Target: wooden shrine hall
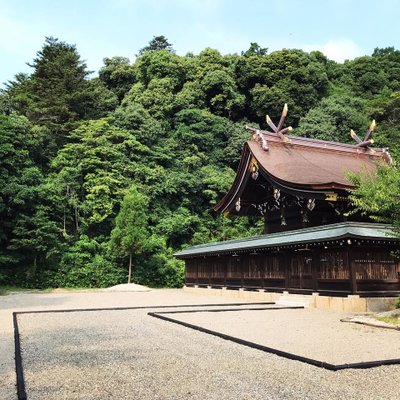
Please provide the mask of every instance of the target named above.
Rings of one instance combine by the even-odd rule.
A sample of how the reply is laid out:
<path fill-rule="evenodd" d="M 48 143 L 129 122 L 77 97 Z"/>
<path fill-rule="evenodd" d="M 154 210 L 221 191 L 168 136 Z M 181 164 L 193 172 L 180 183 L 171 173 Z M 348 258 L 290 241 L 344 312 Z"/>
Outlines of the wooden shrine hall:
<path fill-rule="evenodd" d="M 396 296 L 400 294 L 400 261 L 392 256 L 394 250 L 400 249 L 400 241 L 393 236 L 390 226 L 372 222 L 355 214 L 349 214 L 351 207 L 348 197 L 349 191 L 355 187 L 348 178 L 349 173 L 374 174 L 379 163 L 392 164 L 388 149 L 374 148 L 371 136 L 376 125 L 373 121 L 364 139 L 359 138 L 355 132 L 351 131 L 355 144 L 338 143 L 287 135 L 293 128 L 283 128 L 287 110 L 286 104 L 280 120 L 276 126 L 267 115 L 267 123 L 272 131 L 248 128 L 253 134 L 251 140 L 245 143 L 237 173 L 231 188 L 214 208 L 217 212 L 235 216 L 258 215 L 264 219 L 264 235 L 260 236 L 189 247 L 174 255 L 185 261 L 185 286 L 203 286 L 254 289 L 262 289 L 269 291 L 300 293 L 318 292 L 329 295 Z"/>

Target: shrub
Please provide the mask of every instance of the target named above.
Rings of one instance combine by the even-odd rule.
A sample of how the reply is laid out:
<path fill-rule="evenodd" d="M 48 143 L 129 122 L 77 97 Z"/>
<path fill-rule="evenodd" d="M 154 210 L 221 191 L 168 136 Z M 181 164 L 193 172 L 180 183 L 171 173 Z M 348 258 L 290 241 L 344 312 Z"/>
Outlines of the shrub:
<path fill-rule="evenodd" d="M 183 287 L 184 278 L 184 263 L 175 259 L 172 255 L 172 250 L 166 247 L 165 239 L 161 237 L 151 236 L 148 240 L 144 249 L 144 251 L 135 261 L 135 268 L 133 271 L 133 281 L 136 283 L 152 287 Z"/>
<path fill-rule="evenodd" d="M 110 261 L 100 255 L 96 255 L 92 261 L 83 266 L 75 267 L 77 266 L 63 266 L 58 273 L 58 284 L 62 287 L 77 287 L 100 288 L 107 287 L 122 283 L 125 279 L 125 271 L 122 269 L 117 267 Z"/>

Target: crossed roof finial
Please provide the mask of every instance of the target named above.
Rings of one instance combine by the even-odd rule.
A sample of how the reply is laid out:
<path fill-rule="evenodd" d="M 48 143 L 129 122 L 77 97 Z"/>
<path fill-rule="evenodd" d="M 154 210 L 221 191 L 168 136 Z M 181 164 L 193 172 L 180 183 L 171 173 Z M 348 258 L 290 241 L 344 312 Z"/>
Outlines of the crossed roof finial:
<path fill-rule="evenodd" d="M 283 136 L 287 133 L 292 131 L 293 129 L 291 126 L 284 128 L 283 127 L 284 122 L 286 118 L 288 111 L 288 107 L 286 103 L 285 103 L 278 125 L 276 126 L 270 118 L 269 115 L 266 115 L 266 121 L 267 123 L 273 131 L 275 133 L 285 142 L 289 142 L 290 141 L 287 137 Z"/>
<path fill-rule="evenodd" d="M 374 140 L 370 138 L 372 134 L 372 133 L 376 127 L 376 123 L 374 119 L 372 121 L 366 135 L 365 134 L 364 140 L 361 140 L 359 136 L 357 135 L 353 129 L 351 129 L 350 134 L 353 139 L 357 142 L 357 147 L 362 147 L 367 148 L 374 143 Z"/>
<path fill-rule="evenodd" d="M 362 148 L 369 149 L 372 154 L 376 153 L 376 151 L 368 147 L 374 143 L 374 140 L 370 138 L 372 134 L 376 127 L 376 121 L 374 120 L 373 119 L 368 130 L 364 138 L 364 140 L 361 140 L 359 136 L 355 133 L 355 131 L 351 129 L 350 134 L 353 139 L 357 142 L 356 146 Z M 383 148 L 382 151 L 384 160 L 385 160 L 390 166 L 393 162 L 392 158 L 388 151 L 388 148 Z"/>

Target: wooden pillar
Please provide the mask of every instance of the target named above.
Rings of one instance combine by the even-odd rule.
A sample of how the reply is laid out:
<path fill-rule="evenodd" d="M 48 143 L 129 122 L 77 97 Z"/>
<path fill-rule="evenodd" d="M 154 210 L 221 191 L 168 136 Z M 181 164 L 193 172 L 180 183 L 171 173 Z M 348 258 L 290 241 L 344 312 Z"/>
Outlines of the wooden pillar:
<path fill-rule="evenodd" d="M 209 272 L 208 271 L 209 276 L 208 283 L 211 287 L 212 279 L 211 277 L 213 268 L 212 264 L 210 264 L 209 260 L 211 258 L 207 258 L 209 259 L 206 259 L 207 260 L 206 267 L 207 268 Z"/>
<path fill-rule="evenodd" d="M 347 261 L 347 265 L 349 269 L 350 275 L 351 289 L 351 293 L 356 295 L 357 291 L 357 286 L 356 275 L 355 264 L 353 258 L 353 254 L 352 250 L 351 245 L 348 245 L 347 248 L 346 255 Z"/>
<path fill-rule="evenodd" d="M 269 253 L 265 252 L 267 253 L 261 253 L 258 260 L 258 267 L 261 273 L 261 284 L 262 288 L 265 288 L 265 265 L 269 263 L 268 257 L 270 256 Z"/>
<path fill-rule="evenodd" d="M 188 260 L 183 261 L 185 262 L 185 275 L 184 279 L 185 277 L 184 282 L 186 286 L 187 283 L 187 278 L 188 264 Z"/>
<path fill-rule="evenodd" d="M 241 263 L 240 264 L 241 278 L 241 286 L 243 289 L 244 285 L 244 264 L 242 258 L 242 256 L 238 256 L 237 258 L 237 262 Z"/>
<path fill-rule="evenodd" d="M 228 264 L 227 260 L 228 261 L 227 257 L 223 256 L 221 257 L 223 257 L 224 273 L 224 285 L 226 288 L 227 282 L 227 274 L 228 268 Z"/>
<path fill-rule="evenodd" d="M 282 263 L 283 269 L 285 272 L 285 289 L 288 290 L 290 282 L 289 283 L 290 265 L 290 257 L 288 251 L 286 250 L 279 258 L 280 263 Z"/>
<path fill-rule="evenodd" d="M 311 251 L 312 263 L 312 271 L 313 289 L 314 291 L 318 291 L 318 284 L 319 272 L 320 254 L 320 249 L 314 249 Z"/>
<path fill-rule="evenodd" d="M 196 283 L 198 286 L 199 282 L 199 265 L 198 260 L 194 259 L 193 258 L 193 262 L 195 262 L 196 276 Z"/>

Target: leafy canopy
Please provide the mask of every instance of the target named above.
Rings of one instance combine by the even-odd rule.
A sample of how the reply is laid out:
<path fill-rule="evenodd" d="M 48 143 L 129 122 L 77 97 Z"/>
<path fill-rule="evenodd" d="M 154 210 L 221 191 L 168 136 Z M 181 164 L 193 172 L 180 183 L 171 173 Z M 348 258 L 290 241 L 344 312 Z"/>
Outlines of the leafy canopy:
<path fill-rule="evenodd" d="M 378 169 L 376 175 L 369 174 L 365 171 L 359 175 L 350 175 L 352 182 L 356 185 L 356 189 L 351 193 L 350 198 L 355 208 L 355 211 L 367 216 L 377 221 L 392 224 L 394 227 L 398 236 L 400 237 L 400 174 L 399 169 L 384 165 L 381 165 Z"/>
<path fill-rule="evenodd" d="M 287 102 L 290 110 L 287 121 L 295 128 L 294 133 L 325 140 L 350 141 L 349 129 L 361 134 L 366 131 L 372 117 L 379 123 L 373 137 L 378 146 L 388 147 L 395 160 L 400 156 L 399 124 L 400 120 L 400 52 L 392 48 L 376 49 L 373 54 L 339 64 L 327 59 L 322 53 L 288 49 L 268 53 L 266 48 L 254 42 L 240 54 L 221 54 L 218 50 L 207 48 L 197 54 L 177 55 L 165 36 L 155 36 L 134 61 L 118 56 L 106 58 L 97 78 L 93 77 L 74 46 L 49 36 L 31 63 L 31 74 L 18 74 L 0 94 L 0 267 L 0 282 L 32 286 L 104 286 L 120 283 L 125 274 L 124 265 L 131 254 L 136 264 L 132 272 L 135 281 L 150 285 L 179 287 L 182 283 L 183 265 L 171 255 L 183 246 L 262 233 L 262 218 L 227 218 L 213 213 L 212 208 L 229 188 L 235 175 L 243 144 L 250 136 L 244 125 L 251 124 L 265 129 L 265 113 L 278 120 L 283 106 Z M 352 194 L 358 212 L 398 225 L 398 180 L 396 170 L 379 170 L 377 177 L 354 177 L 359 188 Z"/>

